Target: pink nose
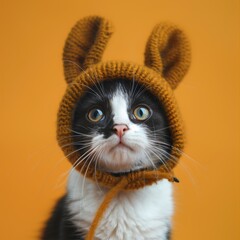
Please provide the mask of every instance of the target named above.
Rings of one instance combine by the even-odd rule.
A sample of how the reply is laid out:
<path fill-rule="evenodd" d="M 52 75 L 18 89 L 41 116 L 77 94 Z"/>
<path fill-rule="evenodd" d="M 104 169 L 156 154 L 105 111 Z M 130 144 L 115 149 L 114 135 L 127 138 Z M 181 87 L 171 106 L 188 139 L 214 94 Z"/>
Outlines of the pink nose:
<path fill-rule="evenodd" d="M 128 129 L 129 130 L 128 126 L 124 124 L 116 124 L 118 125 L 114 125 L 113 128 L 114 132 L 119 136 L 120 139 Z"/>

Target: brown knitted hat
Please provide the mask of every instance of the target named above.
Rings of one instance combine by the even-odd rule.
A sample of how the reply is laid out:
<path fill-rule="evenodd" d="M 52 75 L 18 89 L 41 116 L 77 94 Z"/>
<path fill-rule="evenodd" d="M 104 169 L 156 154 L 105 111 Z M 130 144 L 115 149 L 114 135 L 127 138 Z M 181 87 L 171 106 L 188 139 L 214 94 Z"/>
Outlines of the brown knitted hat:
<path fill-rule="evenodd" d="M 133 77 L 139 83 L 147 87 L 152 94 L 156 96 L 163 105 L 167 116 L 173 141 L 171 153 L 172 157 L 167 163 L 167 168 L 171 169 L 175 166 L 183 148 L 183 129 L 182 122 L 173 92 L 188 70 L 190 62 L 190 49 L 188 41 L 183 32 L 173 25 L 165 23 L 158 24 L 153 30 L 147 42 L 145 53 L 145 66 L 122 61 L 115 61 L 101 62 L 102 55 L 109 39 L 113 31 L 111 23 L 103 18 L 95 16 L 91 16 L 78 21 L 71 31 L 66 41 L 63 56 L 65 78 L 68 84 L 66 92 L 60 105 L 57 124 L 57 136 L 58 142 L 64 153 L 73 165 L 81 157 L 72 144 L 71 129 L 73 110 L 80 97 L 83 95 L 87 88 L 97 82 L 108 80 L 112 80 L 121 78 L 132 81 Z M 173 182 L 174 180 L 172 172 L 167 172 L 163 166 L 160 166 L 157 172 L 148 170 L 130 173 L 123 177 L 128 180 L 124 189 L 134 189 L 148 185 L 162 178 L 166 178 Z M 110 188 L 120 182 L 123 176 L 114 176 L 109 173 L 94 170 L 94 165 L 90 165 L 86 174 L 88 178 Z M 79 171 L 84 172 L 84 163 L 75 166 Z"/>

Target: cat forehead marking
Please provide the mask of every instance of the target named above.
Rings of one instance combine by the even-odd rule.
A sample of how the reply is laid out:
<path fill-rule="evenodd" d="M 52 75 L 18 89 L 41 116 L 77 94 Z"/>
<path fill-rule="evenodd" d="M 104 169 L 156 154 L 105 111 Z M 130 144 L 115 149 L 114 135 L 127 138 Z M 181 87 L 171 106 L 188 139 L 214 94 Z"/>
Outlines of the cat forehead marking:
<path fill-rule="evenodd" d="M 112 110 L 113 116 L 113 120 L 114 124 L 130 124 L 130 120 L 128 114 L 128 103 L 129 105 L 128 97 L 129 97 L 127 93 L 120 87 L 119 86 L 113 94 L 112 98 L 110 99 L 110 103 Z"/>

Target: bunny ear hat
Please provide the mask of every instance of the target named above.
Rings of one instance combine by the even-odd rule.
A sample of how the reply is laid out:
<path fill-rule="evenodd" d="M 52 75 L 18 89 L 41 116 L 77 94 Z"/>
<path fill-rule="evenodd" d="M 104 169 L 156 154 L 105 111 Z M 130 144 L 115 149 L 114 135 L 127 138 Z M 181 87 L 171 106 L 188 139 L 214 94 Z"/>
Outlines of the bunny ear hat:
<path fill-rule="evenodd" d="M 137 189 L 154 183 L 161 179 L 165 178 L 171 181 L 176 181 L 172 171 L 179 159 L 183 150 L 184 142 L 183 125 L 173 91 L 178 85 L 188 70 L 190 63 L 190 46 L 187 38 L 183 32 L 179 28 L 174 25 L 166 23 L 161 23 L 155 26 L 147 42 L 145 52 L 145 61 L 144 66 L 123 61 L 112 61 L 102 62 L 101 59 L 106 46 L 113 32 L 112 24 L 107 20 L 101 17 L 94 16 L 84 18 L 77 22 L 68 35 L 64 48 L 63 56 L 64 72 L 67 84 L 67 89 L 60 105 L 57 122 L 57 136 L 58 142 L 65 155 L 77 170 L 87 175 L 85 176 L 101 185 L 109 188 L 109 194 L 105 198 L 96 215 L 88 235 L 87 239 L 92 239 L 96 228 L 103 213 L 111 199 L 121 190 L 126 190 Z M 112 174 L 95 170 L 94 163 L 89 165 L 87 173 L 83 162 L 79 161 L 81 157 L 80 153 L 74 148 L 71 129 L 73 112 L 77 103 L 89 87 L 100 82 L 108 80 L 121 79 L 132 81 L 133 77 L 136 81 L 147 88 L 153 95 L 157 97 L 164 107 L 170 127 L 172 142 L 171 154 L 165 166 L 161 166 L 156 170 L 143 170 L 129 173 L 123 176 L 113 176 Z"/>

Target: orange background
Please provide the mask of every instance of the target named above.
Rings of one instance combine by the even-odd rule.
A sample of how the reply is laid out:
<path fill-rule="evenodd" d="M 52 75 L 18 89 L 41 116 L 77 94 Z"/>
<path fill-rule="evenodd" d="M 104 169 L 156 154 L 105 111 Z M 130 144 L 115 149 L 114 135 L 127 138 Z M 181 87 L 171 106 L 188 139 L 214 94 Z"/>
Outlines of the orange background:
<path fill-rule="evenodd" d="M 192 47 L 192 64 L 189 72 L 176 91 L 176 95 L 186 126 L 187 143 L 185 151 L 188 156 L 184 156 L 176 170 L 176 174 L 182 183 L 175 185 L 175 195 L 176 209 L 174 219 L 173 240 L 198 240 L 203 239 L 240 240 L 240 181 L 239 126 L 240 118 L 239 101 L 240 79 L 239 62 L 240 9 L 238 0 L 205 0 L 197 1 L 177 0 L 165 1 L 161 0 L 125 1 L 90 0 L 48 1 L 8 1 L 0 0 L 0 15 L 1 33 L 0 44 L 1 120 L 1 148 L 0 187 L 1 191 L 0 204 L 0 238 L 4 240 L 16 239 L 21 240 L 36 239 L 38 232 L 57 198 L 63 194 L 66 183 L 66 172 L 71 166 L 64 158 L 55 140 L 56 122 L 56 115 L 59 103 L 66 87 L 63 76 L 61 56 L 65 39 L 74 23 L 81 17 L 97 14 L 112 20 L 115 26 L 115 33 L 111 39 L 103 59 L 117 59 L 128 60 L 142 63 L 145 43 L 154 25 L 161 21 L 171 21 L 182 27 L 189 37 Z"/>

